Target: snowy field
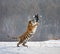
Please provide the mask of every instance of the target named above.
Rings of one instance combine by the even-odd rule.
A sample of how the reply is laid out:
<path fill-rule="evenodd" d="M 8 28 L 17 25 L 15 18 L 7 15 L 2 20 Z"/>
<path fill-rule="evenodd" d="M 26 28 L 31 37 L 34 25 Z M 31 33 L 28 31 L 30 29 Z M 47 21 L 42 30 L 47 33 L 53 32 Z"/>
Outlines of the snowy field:
<path fill-rule="evenodd" d="M 48 40 L 50 41 L 37 42 L 28 42 L 27 44 L 29 47 L 28 48 L 21 45 L 19 46 L 21 47 L 16 47 L 17 42 L 0 42 L 0 54 L 60 54 L 60 40 Z"/>

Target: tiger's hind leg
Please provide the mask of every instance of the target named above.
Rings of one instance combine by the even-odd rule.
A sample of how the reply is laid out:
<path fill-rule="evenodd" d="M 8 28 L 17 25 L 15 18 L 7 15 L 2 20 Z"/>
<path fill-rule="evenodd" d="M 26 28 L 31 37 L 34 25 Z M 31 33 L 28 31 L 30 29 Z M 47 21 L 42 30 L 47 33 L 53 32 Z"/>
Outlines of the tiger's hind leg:
<path fill-rule="evenodd" d="M 23 42 L 19 41 L 17 44 L 17 47 L 19 47 L 19 45 Z"/>
<path fill-rule="evenodd" d="M 24 43 L 22 45 L 28 48 L 28 46 L 26 44 L 25 46 L 26 42 L 22 42 Z"/>

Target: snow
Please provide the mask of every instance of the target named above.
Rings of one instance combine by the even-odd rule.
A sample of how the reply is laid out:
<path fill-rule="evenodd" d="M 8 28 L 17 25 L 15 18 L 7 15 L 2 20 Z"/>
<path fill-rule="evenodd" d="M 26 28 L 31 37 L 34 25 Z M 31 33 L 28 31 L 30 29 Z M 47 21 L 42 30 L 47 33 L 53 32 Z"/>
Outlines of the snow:
<path fill-rule="evenodd" d="M 60 40 L 47 40 L 49 41 L 37 42 L 29 42 L 27 43 L 28 47 L 28 48 L 21 45 L 19 46 L 21 47 L 16 47 L 17 42 L 0 42 L 0 54 L 60 54 Z"/>

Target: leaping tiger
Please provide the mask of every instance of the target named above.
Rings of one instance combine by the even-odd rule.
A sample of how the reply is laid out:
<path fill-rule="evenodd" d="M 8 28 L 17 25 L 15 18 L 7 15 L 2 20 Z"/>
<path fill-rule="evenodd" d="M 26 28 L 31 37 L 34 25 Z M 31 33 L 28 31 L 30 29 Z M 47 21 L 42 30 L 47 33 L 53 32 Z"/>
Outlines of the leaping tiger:
<path fill-rule="evenodd" d="M 22 35 L 17 37 L 18 41 L 19 40 L 17 44 L 17 46 L 18 48 L 20 44 L 21 44 L 26 47 L 27 47 L 29 46 L 25 45 L 27 41 L 31 38 L 33 34 L 35 34 L 37 28 L 39 24 L 38 20 L 39 20 L 38 14 L 37 13 L 34 17 L 34 19 L 29 20 L 28 24 L 27 29 Z"/>

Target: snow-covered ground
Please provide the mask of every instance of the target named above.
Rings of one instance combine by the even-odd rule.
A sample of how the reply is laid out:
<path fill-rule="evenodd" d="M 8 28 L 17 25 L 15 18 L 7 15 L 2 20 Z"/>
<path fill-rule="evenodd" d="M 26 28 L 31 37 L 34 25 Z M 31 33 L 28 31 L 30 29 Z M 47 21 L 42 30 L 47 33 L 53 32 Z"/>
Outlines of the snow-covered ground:
<path fill-rule="evenodd" d="M 16 47 L 17 42 L 0 42 L 0 54 L 60 54 L 60 40 L 48 40 L 50 41 L 37 42 L 28 42 L 27 44 L 29 47 L 28 48 L 21 45 L 19 46 L 21 47 Z"/>

